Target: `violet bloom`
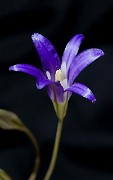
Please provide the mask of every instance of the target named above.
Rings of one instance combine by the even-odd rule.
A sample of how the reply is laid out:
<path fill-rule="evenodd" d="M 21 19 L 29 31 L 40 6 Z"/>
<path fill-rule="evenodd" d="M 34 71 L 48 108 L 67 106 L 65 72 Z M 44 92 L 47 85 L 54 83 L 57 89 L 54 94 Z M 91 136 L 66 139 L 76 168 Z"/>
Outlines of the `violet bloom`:
<path fill-rule="evenodd" d="M 105 54 L 102 50 L 95 48 L 88 49 L 84 51 L 77 55 L 80 45 L 84 37 L 82 34 L 78 34 L 73 37 L 67 44 L 62 57 L 61 63 L 58 55 L 54 47 L 49 40 L 42 35 L 37 33 L 32 34 L 32 39 L 42 63 L 43 71 L 45 72 L 43 72 L 39 69 L 38 68 L 31 65 L 25 64 L 17 64 L 15 65 L 10 67 L 9 70 L 18 71 L 26 73 L 31 75 L 36 78 L 36 85 L 38 89 L 43 89 L 41 88 L 46 87 L 49 96 L 52 101 L 57 115 L 59 119 L 63 119 L 66 113 L 68 103 L 70 96 L 71 98 L 72 93 L 75 93 L 80 95 L 86 98 L 92 102 L 96 100 L 91 90 L 86 86 L 80 83 L 76 82 L 74 84 L 74 81 L 81 71 L 95 60 Z"/>

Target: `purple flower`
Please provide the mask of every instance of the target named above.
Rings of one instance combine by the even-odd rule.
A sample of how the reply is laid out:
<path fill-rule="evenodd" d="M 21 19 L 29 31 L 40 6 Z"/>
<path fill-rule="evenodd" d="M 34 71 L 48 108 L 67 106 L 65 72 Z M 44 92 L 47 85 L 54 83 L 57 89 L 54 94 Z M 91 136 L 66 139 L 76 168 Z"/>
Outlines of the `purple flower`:
<path fill-rule="evenodd" d="M 49 40 L 40 34 L 36 33 L 32 34 L 32 39 L 42 63 L 43 71 L 45 72 L 43 72 L 39 69 L 31 65 L 25 64 L 17 64 L 13 66 L 10 67 L 9 70 L 18 71 L 26 73 L 31 75 L 36 78 L 36 85 L 38 89 L 43 89 L 41 88 L 46 87 L 49 96 L 53 103 L 56 112 L 59 119 L 65 118 L 64 117 L 66 113 L 68 101 L 72 94 L 73 93 L 79 94 L 80 95 L 86 98 L 92 102 L 96 100 L 91 90 L 86 86 L 80 83 L 74 82 L 74 81 L 81 71 L 90 64 L 105 53 L 102 50 L 95 48 L 88 49 L 84 51 L 79 54 L 77 54 L 81 43 L 84 37 L 82 34 L 78 34 L 73 37 L 67 44 L 62 57 L 61 63 L 58 55 L 54 47 Z"/>

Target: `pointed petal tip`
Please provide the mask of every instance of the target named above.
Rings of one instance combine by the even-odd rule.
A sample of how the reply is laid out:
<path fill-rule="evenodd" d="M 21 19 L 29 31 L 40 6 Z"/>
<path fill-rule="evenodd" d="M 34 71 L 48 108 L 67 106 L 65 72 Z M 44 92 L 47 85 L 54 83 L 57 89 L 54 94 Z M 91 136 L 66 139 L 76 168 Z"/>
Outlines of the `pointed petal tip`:
<path fill-rule="evenodd" d="M 10 66 L 9 69 L 10 72 L 12 70 L 12 66 Z"/>
<path fill-rule="evenodd" d="M 77 34 L 79 38 L 84 39 L 84 35 L 82 34 Z"/>
<path fill-rule="evenodd" d="M 96 98 L 95 97 L 91 90 L 88 88 L 86 93 L 83 97 L 89 100 L 90 102 L 95 103 L 96 102 Z"/>
<path fill-rule="evenodd" d="M 101 49 L 95 48 L 94 49 L 94 54 L 99 57 L 104 55 L 104 53 Z"/>
<path fill-rule="evenodd" d="M 93 98 L 92 103 L 95 103 L 96 102 L 96 98 L 94 96 L 94 100 Z"/>
<path fill-rule="evenodd" d="M 84 35 L 82 34 L 77 34 L 73 37 L 80 37 L 84 38 Z"/>
<path fill-rule="evenodd" d="M 42 35 L 38 33 L 35 33 L 31 35 L 31 37 L 33 41 L 37 41 L 38 39 L 38 41 L 42 39 L 44 37 Z"/>
<path fill-rule="evenodd" d="M 74 35 L 72 39 L 75 40 L 79 40 L 81 43 L 84 38 L 84 35 L 82 34 L 76 34 L 75 37 Z"/>
<path fill-rule="evenodd" d="M 95 99 L 94 95 L 90 89 L 87 91 L 89 91 L 88 95 L 87 92 L 84 96 L 83 94 L 83 97 L 89 100 L 90 102 L 95 103 L 96 101 L 96 97 Z"/>
<path fill-rule="evenodd" d="M 41 85 L 40 86 L 38 82 L 36 82 L 36 85 L 37 89 L 41 90 L 44 86 L 43 84 Z"/>
<path fill-rule="evenodd" d="M 38 33 L 35 33 L 31 35 L 31 37 L 34 42 L 35 39 L 36 41 L 38 37 Z"/>
<path fill-rule="evenodd" d="M 82 42 L 84 38 L 84 35 L 82 34 L 77 34 L 76 37 L 77 35 L 77 39 L 81 40 L 79 41 Z"/>
<path fill-rule="evenodd" d="M 27 65 L 25 64 L 16 64 L 14 65 L 9 67 L 9 71 L 21 71 L 19 70 L 25 66 Z"/>
<path fill-rule="evenodd" d="M 104 51 L 101 50 L 102 57 L 104 55 L 105 55 Z"/>
<path fill-rule="evenodd" d="M 13 71 L 11 70 L 16 71 L 17 71 L 15 65 L 14 66 L 10 66 L 9 69 L 9 71 Z"/>

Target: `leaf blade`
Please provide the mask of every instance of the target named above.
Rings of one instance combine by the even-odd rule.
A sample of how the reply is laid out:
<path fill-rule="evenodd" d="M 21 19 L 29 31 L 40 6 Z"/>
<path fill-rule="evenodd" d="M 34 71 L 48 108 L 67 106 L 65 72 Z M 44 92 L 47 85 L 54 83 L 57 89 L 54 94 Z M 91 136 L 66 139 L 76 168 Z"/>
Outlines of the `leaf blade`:
<path fill-rule="evenodd" d="M 14 113 L 10 111 L 2 109 L 0 109 L 0 128 L 4 129 L 5 130 L 13 130 L 14 129 L 21 130 L 21 129 L 24 125 L 17 115 Z"/>
<path fill-rule="evenodd" d="M 2 169 L 0 169 L 0 180 L 11 180 L 11 177 Z"/>

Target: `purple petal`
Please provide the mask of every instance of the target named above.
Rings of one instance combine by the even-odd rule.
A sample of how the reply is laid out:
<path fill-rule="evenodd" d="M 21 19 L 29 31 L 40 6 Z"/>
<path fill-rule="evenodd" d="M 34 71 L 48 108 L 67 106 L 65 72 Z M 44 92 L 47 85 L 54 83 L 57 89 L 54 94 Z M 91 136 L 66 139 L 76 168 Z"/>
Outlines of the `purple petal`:
<path fill-rule="evenodd" d="M 51 75 L 52 79 L 53 80 L 54 80 L 54 76 L 57 69 L 58 70 L 60 67 L 60 61 L 57 53 L 54 47 L 49 40 L 40 34 L 36 33 L 35 32 L 32 36 L 32 39 L 37 51 L 39 56 L 41 60 L 44 71 L 44 72 L 49 71 Z"/>
<path fill-rule="evenodd" d="M 82 70 L 94 61 L 101 56 L 105 55 L 104 54 L 104 53 L 101 49 L 93 48 L 92 49 L 88 49 L 82 52 L 77 56 L 73 62 L 70 67 L 69 74 L 69 84 L 71 85 L 76 77 L 77 77 Z"/>
<path fill-rule="evenodd" d="M 55 87 L 54 85 L 55 91 L 56 99 L 58 103 L 59 103 L 63 102 L 65 98 L 64 91 L 63 87 L 61 86 L 59 82 L 55 83 Z"/>
<path fill-rule="evenodd" d="M 43 73 L 37 68 L 31 65 L 25 64 L 17 64 L 15 65 L 10 67 L 9 70 L 17 71 L 26 73 L 36 78 L 37 82 L 36 84 L 38 89 L 41 89 L 47 85 L 53 82 L 51 81 L 45 77 Z"/>
<path fill-rule="evenodd" d="M 92 92 L 89 88 L 84 85 L 80 83 L 76 83 L 72 85 L 72 86 L 65 90 L 66 91 L 70 91 L 80 95 L 88 99 L 92 102 L 95 102 L 96 100 Z"/>
<path fill-rule="evenodd" d="M 62 86 L 61 86 L 59 82 L 56 82 L 52 84 L 47 86 L 46 87 L 48 94 L 51 100 L 56 102 L 59 103 L 64 102 L 65 98 L 64 90 Z"/>
<path fill-rule="evenodd" d="M 62 62 L 66 62 L 66 68 L 68 73 L 68 70 L 71 64 L 76 56 L 82 41 L 84 37 L 82 34 L 78 34 L 76 35 L 70 40 L 66 46 L 66 47 L 63 54 L 62 61 Z"/>

